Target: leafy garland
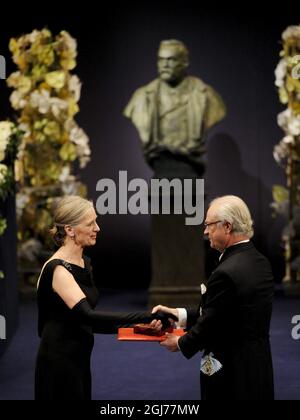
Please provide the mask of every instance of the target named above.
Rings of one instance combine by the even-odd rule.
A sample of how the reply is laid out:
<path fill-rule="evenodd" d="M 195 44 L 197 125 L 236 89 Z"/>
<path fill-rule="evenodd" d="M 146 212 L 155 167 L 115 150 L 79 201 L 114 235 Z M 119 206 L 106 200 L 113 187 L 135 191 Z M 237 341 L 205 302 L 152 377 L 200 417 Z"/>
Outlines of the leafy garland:
<path fill-rule="evenodd" d="M 278 89 L 279 98 L 281 103 L 288 107 L 278 115 L 277 122 L 284 132 L 284 136 L 280 142 L 275 146 L 273 154 L 276 161 L 285 170 L 287 181 L 287 188 L 279 185 L 274 185 L 273 190 L 273 197 L 274 201 L 272 205 L 277 214 L 283 215 L 286 219 L 288 223 L 283 233 L 283 239 L 285 243 L 285 249 L 286 271 L 285 280 L 300 280 L 300 171 L 300 60 L 300 26 L 289 26 L 282 34 L 282 42 L 283 48 L 280 54 L 281 58 L 275 71 L 276 80 L 275 83 Z"/>

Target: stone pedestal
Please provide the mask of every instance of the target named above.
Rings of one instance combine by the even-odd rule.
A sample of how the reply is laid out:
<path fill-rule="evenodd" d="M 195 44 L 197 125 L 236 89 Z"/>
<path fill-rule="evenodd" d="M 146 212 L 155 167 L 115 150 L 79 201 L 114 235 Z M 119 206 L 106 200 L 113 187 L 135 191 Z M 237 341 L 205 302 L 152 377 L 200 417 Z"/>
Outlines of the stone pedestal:
<path fill-rule="evenodd" d="M 149 292 L 149 308 L 158 304 L 162 304 L 173 307 L 177 307 L 195 305 L 199 304 L 200 289 L 200 285 L 204 278 L 204 258 L 203 231 L 201 226 L 186 226 L 185 221 L 186 215 L 151 215 L 152 227 L 152 277 Z"/>
<path fill-rule="evenodd" d="M 203 233 L 203 225 L 186 225 L 186 214 L 174 214 L 174 208 L 171 204 L 171 214 L 160 214 L 151 216 L 152 230 L 152 245 L 152 276 L 149 291 L 149 309 L 158 304 L 176 307 L 198 305 L 200 297 L 200 285 L 204 278 L 204 256 Z M 162 150 L 151 163 L 154 173 L 153 178 L 161 180 L 166 179 L 170 181 L 175 179 L 183 181 L 187 179 L 192 180 L 195 187 L 196 179 L 200 179 L 204 171 L 204 164 L 199 163 L 197 167 L 191 163 L 188 157 L 173 154 Z M 174 195 L 170 192 L 170 203 L 173 203 Z M 193 197 L 197 193 L 193 186 Z"/>

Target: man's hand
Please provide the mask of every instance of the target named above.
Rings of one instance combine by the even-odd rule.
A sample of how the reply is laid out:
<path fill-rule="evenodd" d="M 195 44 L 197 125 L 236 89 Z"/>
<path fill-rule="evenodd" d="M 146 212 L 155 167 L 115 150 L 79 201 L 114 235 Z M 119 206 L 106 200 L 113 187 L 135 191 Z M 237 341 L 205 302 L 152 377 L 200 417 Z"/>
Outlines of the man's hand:
<path fill-rule="evenodd" d="M 151 315 L 153 320 L 159 321 L 160 319 L 162 326 L 161 330 L 164 330 L 170 327 L 173 327 L 174 323 L 174 321 L 178 321 L 178 311 L 179 310 L 166 307 L 167 306 L 158 305 L 152 309 L 152 313 Z M 157 324 L 154 324 L 155 328 L 159 328 Z M 160 310 L 161 307 L 164 310 Z"/>
<path fill-rule="evenodd" d="M 179 337 L 173 334 L 169 333 L 165 333 L 166 337 L 166 339 L 160 342 L 160 345 L 164 347 L 168 350 L 172 352 L 174 352 L 179 351 L 178 344 Z"/>
<path fill-rule="evenodd" d="M 166 306 L 160 305 L 158 305 L 154 307 L 153 306 L 152 313 L 158 312 L 158 311 L 171 314 L 177 318 L 178 321 L 179 314 L 178 310 L 175 308 L 171 308 Z M 172 321 L 172 319 L 169 320 Z"/>

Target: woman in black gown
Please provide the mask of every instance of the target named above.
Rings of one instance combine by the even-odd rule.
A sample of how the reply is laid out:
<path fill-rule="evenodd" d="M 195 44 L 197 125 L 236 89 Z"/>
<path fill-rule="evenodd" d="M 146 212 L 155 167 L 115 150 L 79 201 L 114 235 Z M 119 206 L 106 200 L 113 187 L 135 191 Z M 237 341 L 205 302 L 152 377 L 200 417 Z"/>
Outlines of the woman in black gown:
<path fill-rule="evenodd" d="M 94 309 L 98 299 L 98 293 L 92 280 L 91 269 L 88 258 L 83 255 L 83 248 L 96 244 L 96 237 L 99 230 L 96 220 L 96 213 L 91 202 L 76 196 L 69 196 L 60 200 L 54 212 L 54 227 L 51 232 L 55 241 L 60 247 L 45 264 L 39 277 L 37 294 L 38 312 L 38 333 L 41 339 L 36 362 L 35 381 L 35 400 L 91 400 L 91 382 L 90 359 L 94 341 L 93 333 L 115 333 L 119 327 L 142 322 L 148 323 L 152 321 L 154 316 L 147 312 L 125 313 L 102 312 Z M 153 321 L 154 328 L 159 328 L 159 323 Z M 166 319 L 160 319 L 164 324 Z M 154 318 L 159 319 L 156 313 Z"/>

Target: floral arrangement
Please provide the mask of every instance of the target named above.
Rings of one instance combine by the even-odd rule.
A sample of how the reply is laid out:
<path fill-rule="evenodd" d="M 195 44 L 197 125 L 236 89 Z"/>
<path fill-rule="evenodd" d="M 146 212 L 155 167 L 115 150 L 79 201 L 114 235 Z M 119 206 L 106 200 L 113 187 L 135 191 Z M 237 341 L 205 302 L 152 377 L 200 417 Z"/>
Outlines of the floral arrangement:
<path fill-rule="evenodd" d="M 14 178 L 14 173 L 13 164 L 16 157 L 18 146 L 19 138 L 19 134 L 15 124 L 9 121 L 1 121 L 0 124 L 0 209 L 2 204 L 7 197 L 14 192 L 15 183 Z M 7 221 L 0 210 L 0 236 L 3 235 L 7 227 Z M 0 278 L 4 278 L 4 274 L 2 270 L 0 270 Z"/>
<path fill-rule="evenodd" d="M 11 192 L 12 194 L 14 187 L 14 175 L 13 168 L 12 164 L 16 156 L 17 149 L 18 143 L 18 138 L 16 126 L 12 122 L 8 121 L 1 121 L 0 124 L 0 201 L 4 201 Z M 0 214 L 0 237 L 4 233 L 7 226 L 7 222 L 5 218 Z"/>
<path fill-rule="evenodd" d="M 298 26 L 289 26 L 282 34 L 282 42 L 283 48 L 280 54 L 281 58 L 275 71 L 276 80 L 275 84 L 278 89 L 279 98 L 281 103 L 286 105 L 286 109 L 279 114 L 277 119 L 278 125 L 282 128 L 284 135 L 281 141 L 275 147 L 273 152 L 274 158 L 278 164 L 284 168 L 286 174 L 287 182 L 286 188 L 276 184 L 273 188 L 273 197 L 274 201 L 272 205 L 276 212 L 284 216 L 288 222 L 283 234 L 283 239 L 285 243 L 285 250 L 286 270 L 285 281 L 300 280 L 300 25 Z"/>
<path fill-rule="evenodd" d="M 75 164 L 81 168 L 85 167 L 90 159 L 90 153 L 89 140 L 85 132 L 77 124 L 74 117 L 79 110 L 78 102 L 80 98 L 81 86 L 79 78 L 70 72 L 76 67 L 77 44 L 67 31 L 61 31 L 56 37 L 47 29 L 42 29 L 10 40 L 9 47 L 18 70 L 10 75 L 7 80 L 7 85 L 14 89 L 10 97 L 11 104 L 18 116 L 17 121 L 18 129 L 23 133 L 15 166 L 15 176 L 19 186 L 17 197 L 17 211 L 21 258 L 33 261 L 45 243 L 50 246 L 47 242 L 47 230 L 51 222 L 50 212 L 53 200 L 57 197 L 71 194 L 86 195 L 86 187 L 72 174 Z"/>

